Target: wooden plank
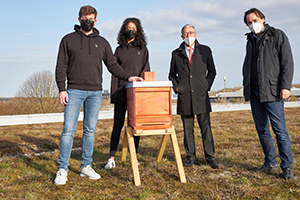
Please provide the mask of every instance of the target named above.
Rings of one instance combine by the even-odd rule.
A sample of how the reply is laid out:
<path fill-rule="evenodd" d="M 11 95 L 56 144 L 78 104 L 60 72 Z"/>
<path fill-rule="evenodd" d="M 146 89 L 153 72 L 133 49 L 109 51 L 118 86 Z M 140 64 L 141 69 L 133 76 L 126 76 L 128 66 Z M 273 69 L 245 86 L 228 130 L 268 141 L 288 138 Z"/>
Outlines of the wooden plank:
<path fill-rule="evenodd" d="M 174 126 L 173 125 L 173 130 L 171 136 L 171 142 L 173 147 L 175 160 L 176 161 L 176 165 L 178 170 L 180 180 L 182 183 L 186 183 L 186 179 L 185 174 L 183 167 L 181 156 L 177 140 L 177 138 Z"/>
<path fill-rule="evenodd" d="M 128 138 L 126 132 L 126 128 L 128 127 L 125 127 L 123 140 L 122 151 L 121 157 L 121 161 L 126 161 L 127 152 L 128 146 Z"/>
<path fill-rule="evenodd" d="M 170 114 L 169 105 L 169 100 L 170 96 L 169 92 L 165 92 L 158 90 L 160 91 L 150 92 L 136 92 L 135 95 L 136 101 L 135 114 L 138 115 L 159 115 Z"/>
<path fill-rule="evenodd" d="M 168 115 L 166 116 L 155 117 L 143 116 L 144 117 L 140 116 L 136 117 L 136 122 L 134 128 L 135 130 L 142 129 L 147 130 L 156 129 L 160 129 L 171 128 L 172 126 L 172 120 L 171 115 Z"/>
<path fill-rule="evenodd" d="M 166 127 L 165 132 L 171 134 L 173 130 L 173 126 L 171 128 L 167 128 Z"/>
<path fill-rule="evenodd" d="M 131 164 L 133 172 L 134 180 L 135 185 L 137 186 L 141 185 L 140 177 L 139 172 L 137 158 L 135 146 L 133 137 L 132 128 L 128 126 L 127 126 L 125 131 L 126 131 L 127 136 L 128 140 L 130 154 Z"/>
<path fill-rule="evenodd" d="M 166 146 L 169 136 L 168 134 L 165 134 L 162 139 L 161 145 L 157 158 L 157 162 L 160 162 L 163 156 Z"/>
<path fill-rule="evenodd" d="M 172 87 L 138 87 L 134 88 L 136 92 L 149 92 L 164 91 L 170 91 L 170 88 Z"/>
<path fill-rule="evenodd" d="M 141 135 L 145 136 L 146 135 L 163 135 L 163 139 L 162 140 L 160 149 L 157 158 L 157 162 L 160 162 L 163 156 L 165 149 L 169 136 L 170 134 L 171 136 L 171 141 L 174 153 L 175 160 L 177 169 L 178 170 L 179 178 L 182 183 L 186 183 L 186 179 L 185 174 L 183 167 L 179 148 L 177 140 L 177 138 L 174 126 L 171 127 L 173 128 L 158 129 L 150 130 L 133 130 L 133 128 L 129 126 L 126 126 L 125 129 L 123 144 L 122 155 L 122 161 L 126 161 L 126 155 L 128 144 L 129 146 L 130 155 L 132 170 L 133 170 L 134 184 L 137 186 L 141 185 L 141 183 L 138 166 L 137 161 L 136 151 L 133 137 L 133 133 L 135 136 L 140 134 Z"/>
<path fill-rule="evenodd" d="M 134 130 L 133 132 L 134 136 L 146 136 L 157 135 L 161 135 L 170 134 L 172 133 L 168 132 L 164 129 L 156 129 L 152 130 L 141 130 L 143 131 L 138 130 Z"/>
<path fill-rule="evenodd" d="M 150 122 L 161 121 L 170 122 L 170 120 L 172 117 L 168 114 L 166 115 L 146 115 L 136 116 L 136 122 Z"/>
<path fill-rule="evenodd" d="M 134 122 L 134 115 L 135 117 L 134 112 L 134 93 L 133 95 L 134 91 L 133 88 L 128 88 L 126 92 L 127 94 L 127 124 L 133 127 L 134 127 L 135 123 Z"/>
<path fill-rule="evenodd" d="M 143 72 L 141 73 L 141 77 L 146 81 L 155 81 L 155 72 L 154 72 L 146 71 L 148 72 Z"/>
<path fill-rule="evenodd" d="M 155 129 L 163 129 L 168 128 L 172 126 L 171 124 L 166 125 L 162 125 L 158 124 L 160 125 L 150 125 L 152 126 L 139 125 L 135 126 L 135 129 L 152 130 Z M 154 133 L 153 135 L 155 135 Z"/>

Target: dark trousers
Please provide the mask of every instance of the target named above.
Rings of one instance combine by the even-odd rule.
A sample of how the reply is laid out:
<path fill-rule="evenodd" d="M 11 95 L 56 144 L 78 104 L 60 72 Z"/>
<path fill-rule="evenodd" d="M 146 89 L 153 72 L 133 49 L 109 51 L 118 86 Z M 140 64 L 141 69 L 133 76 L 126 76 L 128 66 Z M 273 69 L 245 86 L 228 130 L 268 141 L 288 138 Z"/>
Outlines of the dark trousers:
<path fill-rule="evenodd" d="M 120 135 L 121 131 L 124 124 L 125 116 L 127 109 L 127 102 L 126 91 L 119 91 L 118 94 L 117 99 L 114 105 L 114 121 L 113 130 L 111 135 L 110 150 L 110 156 L 114 158 L 117 150 L 118 143 L 119 145 Z M 138 151 L 140 136 L 134 136 L 134 140 L 135 144 L 136 152 Z"/>
<path fill-rule="evenodd" d="M 203 146 L 204 147 L 205 159 L 208 161 L 215 159 L 214 155 L 215 153 L 214 143 L 211 128 L 210 117 L 210 113 L 203 113 L 205 114 L 200 114 L 196 115 L 199 126 L 201 131 Z M 187 155 L 187 159 L 190 160 L 195 160 L 196 158 L 195 146 L 194 133 L 194 115 L 181 115 L 181 118 L 183 122 L 184 136 L 184 145 Z"/>

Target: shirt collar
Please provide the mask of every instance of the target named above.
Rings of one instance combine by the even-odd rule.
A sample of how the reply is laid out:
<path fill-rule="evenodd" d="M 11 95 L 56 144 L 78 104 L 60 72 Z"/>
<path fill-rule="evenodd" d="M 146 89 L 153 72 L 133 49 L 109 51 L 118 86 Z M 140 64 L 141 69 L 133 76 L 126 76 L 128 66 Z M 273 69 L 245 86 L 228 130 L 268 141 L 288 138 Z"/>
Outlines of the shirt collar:
<path fill-rule="evenodd" d="M 185 50 L 189 50 L 189 48 L 193 48 L 191 49 L 194 50 L 195 45 L 195 41 L 194 44 L 190 47 L 186 46 L 184 42 Z"/>

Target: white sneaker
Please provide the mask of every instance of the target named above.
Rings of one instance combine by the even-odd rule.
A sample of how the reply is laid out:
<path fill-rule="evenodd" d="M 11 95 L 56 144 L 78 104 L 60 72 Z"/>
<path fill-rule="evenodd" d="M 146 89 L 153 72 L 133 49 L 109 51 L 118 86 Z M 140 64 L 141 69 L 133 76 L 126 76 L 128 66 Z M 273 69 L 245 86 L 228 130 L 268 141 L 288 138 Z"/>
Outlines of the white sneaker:
<path fill-rule="evenodd" d="M 140 166 L 140 164 L 138 160 L 137 161 L 137 165 Z"/>
<path fill-rule="evenodd" d="M 116 167 L 116 164 L 114 160 L 110 158 L 104 168 L 107 169 L 111 169 Z"/>
<path fill-rule="evenodd" d="M 54 184 L 57 185 L 65 185 L 67 180 L 68 180 L 67 177 L 67 172 L 66 170 L 61 168 L 62 169 L 59 169 L 56 175 L 56 177 L 54 181 Z"/>
<path fill-rule="evenodd" d="M 80 176 L 84 176 L 90 178 L 88 179 L 96 180 L 101 178 L 101 176 L 92 169 L 91 165 L 87 165 L 87 166 L 81 169 L 81 173 Z"/>

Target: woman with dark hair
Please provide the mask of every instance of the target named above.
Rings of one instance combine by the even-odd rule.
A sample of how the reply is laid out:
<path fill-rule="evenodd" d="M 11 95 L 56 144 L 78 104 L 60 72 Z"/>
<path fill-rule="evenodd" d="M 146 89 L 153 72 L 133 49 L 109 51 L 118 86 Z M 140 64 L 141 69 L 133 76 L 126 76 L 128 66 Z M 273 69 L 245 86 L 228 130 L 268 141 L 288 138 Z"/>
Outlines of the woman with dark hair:
<path fill-rule="evenodd" d="M 119 46 L 116 48 L 115 55 L 117 61 L 124 70 L 126 72 L 130 75 L 141 76 L 141 73 L 145 71 L 150 71 L 149 58 L 145 33 L 144 32 L 139 19 L 135 18 L 126 18 L 123 23 L 118 34 L 118 42 Z M 111 82 L 111 101 L 114 105 L 114 121 L 113 130 L 111 135 L 110 150 L 110 157 L 107 164 L 105 165 L 105 169 L 111 169 L 116 167 L 116 164 L 114 160 L 118 144 L 119 144 L 120 135 L 122 128 L 124 124 L 125 116 L 127 108 L 127 102 L 125 84 L 126 86 L 127 81 L 124 81 L 112 75 Z M 136 151 L 138 150 L 138 146 L 140 137 L 134 137 Z"/>

